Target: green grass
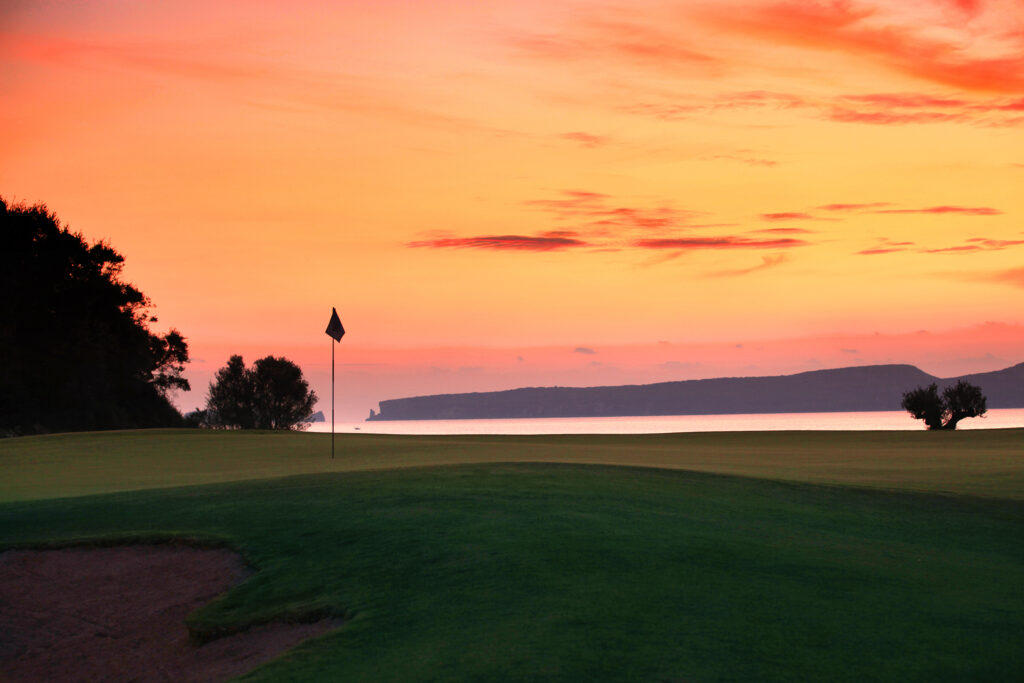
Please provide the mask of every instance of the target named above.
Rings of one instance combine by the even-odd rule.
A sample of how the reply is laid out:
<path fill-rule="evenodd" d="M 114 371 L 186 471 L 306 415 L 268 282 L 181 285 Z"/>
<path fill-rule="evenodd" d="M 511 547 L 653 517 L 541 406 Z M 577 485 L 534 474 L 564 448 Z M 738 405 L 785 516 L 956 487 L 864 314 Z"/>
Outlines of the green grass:
<path fill-rule="evenodd" d="M 6 503 L 0 504 L 0 547 L 87 539 L 93 542 L 183 536 L 230 544 L 258 570 L 251 578 L 189 619 L 199 634 L 232 631 L 260 621 L 334 614 L 349 618 L 343 627 L 250 674 L 252 680 L 494 681 L 939 680 L 1015 680 L 1024 668 L 1024 496 L 1021 489 L 1021 430 L 943 435 L 876 433 L 735 434 L 634 437 L 347 437 L 338 441 L 345 454 L 331 465 L 321 436 L 174 432 L 67 435 L 0 442 Z M 625 467 L 492 461 L 543 459 L 645 465 Z M 662 468 L 658 465 L 743 472 L 790 482 Z M 348 471 L 279 476 L 332 467 Z M 217 482 L 161 489 L 168 484 Z"/>
<path fill-rule="evenodd" d="M 489 462 L 550 462 L 639 466 L 712 472 L 783 480 L 1024 499 L 1024 428 L 943 433 L 929 432 L 755 432 L 642 435 L 498 436 L 416 436 L 338 435 L 336 460 L 330 460 L 329 434 L 189 430 L 156 430 L 53 435 L 0 440 L 0 502 L 279 477 L 298 474 Z"/>

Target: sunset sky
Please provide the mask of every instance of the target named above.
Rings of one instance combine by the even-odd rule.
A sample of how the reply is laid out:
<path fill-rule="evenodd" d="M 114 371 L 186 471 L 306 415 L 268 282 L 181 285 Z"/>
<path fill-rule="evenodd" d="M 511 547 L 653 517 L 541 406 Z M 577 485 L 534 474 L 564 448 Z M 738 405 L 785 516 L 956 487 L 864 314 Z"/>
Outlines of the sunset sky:
<path fill-rule="evenodd" d="M 177 327 L 190 341 L 192 391 L 175 399 L 186 410 L 202 403 L 210 376 L 232 353 L 285 355 L 301 364 L 330 416 L 330 339 L 323 333 L 335 305 L 348 332 L 337 350 L 339 419 L 361 419 L 382 399 L 419 394 L 550 385 L 596 385 L 789 372 L 883 362 L 911 363 L 940 376 L 997 369 L 1024 361 L 1024 5 L 1018 0 L 603 2 L 536 0 L 396 2 L 14 2 L 0 4 L 0 194 L 9 201 L 42 202 L 89 240 L 107 240 L 127 258 L 125 275 L 153 300 L 157 332 Z"/>

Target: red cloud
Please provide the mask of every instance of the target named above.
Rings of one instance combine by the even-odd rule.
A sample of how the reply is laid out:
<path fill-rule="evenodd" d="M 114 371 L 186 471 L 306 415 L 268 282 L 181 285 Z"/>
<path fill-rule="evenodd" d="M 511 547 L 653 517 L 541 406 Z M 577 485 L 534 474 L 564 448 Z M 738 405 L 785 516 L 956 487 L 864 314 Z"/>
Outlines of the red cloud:
<path fill-rule="evenodd" d="M 410 247 L 449 248 L 466 248 L 500 250 L 547 251 L 561 250 L 569 248 L 588 246 L 585 242 L 569 237 L 549 235 L 539 236 L 524 236 L 516 235 L 484 236 L 460 238 L 444 238 L 411 242 L 406 245 Z"/>
<path fill-rule="evenodd" d="M 646 249 L 670 249 L 679 250 L 756 248 L 760 249 L 779 248 L 788 248 L 808 245 L 807 241 L 790 238 L 783 238 L 771 240 L 761 240 L 735 236 L 725 236 L 721 237 L 697 238 L 670 238 L 648 239 L 634 241 L 631 245 Z"/>
<path fill-rule="evenodd" d="M 807 0 L 741 8 L 732 5 L 716 7 L 706 15 L 716 25 L 745 35 L 783 44 L 825 51 L 841 51 L 858 58 L 868 58 L 897 71 L 934 82 L 979 91 L 1019 93 L 1024 89 L 1024 56 L 1017 46 L 1000 54 L 978 51 L 975 55 L 963 46 L 967 38 L 978 38 L 965 32 L 962 21 L 944 24 L 927 22 L 923 26 L 917 19 L 901 16 L 899 4 L 868 6 L 849 0 L 818 2 Z M 1004 18 L 1009 25 L 1000 32 L 990 31 L 982 37 L 997 41 L 1020 43 L 1023 34 L 1014 14 L 1008 12 Z"/>

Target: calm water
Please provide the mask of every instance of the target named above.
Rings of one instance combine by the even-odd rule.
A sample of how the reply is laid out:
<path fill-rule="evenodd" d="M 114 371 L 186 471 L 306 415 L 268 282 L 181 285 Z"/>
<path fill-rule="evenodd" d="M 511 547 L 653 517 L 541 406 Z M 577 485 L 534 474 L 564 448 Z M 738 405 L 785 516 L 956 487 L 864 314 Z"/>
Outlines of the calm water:
<path fill-rule="evenodd" d="M 825 430 L 924 430 L 923 422 L 913 419 L 904 411 L 879 412 L 797 413 L 578 418 L 548 418 L 524 419 L 349 422 L 339 422 L 334 426 L 337 433 L 354 432 L 386 434 L 615 434 L 734 431 Z M 1024 409 L 993 409 L 983 418 L 971 418 L 960 422 L 958 429 L 982 429 L 1024 427 Z M 330 432 L 330 422 L 314 424 L 309 431 Z"/>

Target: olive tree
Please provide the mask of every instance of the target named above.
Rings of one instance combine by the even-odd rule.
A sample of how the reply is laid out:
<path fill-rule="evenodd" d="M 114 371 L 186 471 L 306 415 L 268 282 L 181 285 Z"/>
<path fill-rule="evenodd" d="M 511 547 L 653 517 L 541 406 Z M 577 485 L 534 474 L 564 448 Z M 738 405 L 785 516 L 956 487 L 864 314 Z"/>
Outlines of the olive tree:
<path fill-rule="evenodd" d="M 914 418 L 923 420 L 929 430 L 953 430 L 962 419 L 983 416 L 987 410 L 986 399 L 980 388 L 960 379 L 956 385 L 946 387 L 940 396 L 935 382 L 927 387 L 920 387 L 903 394 L 902 405 Z"/>

